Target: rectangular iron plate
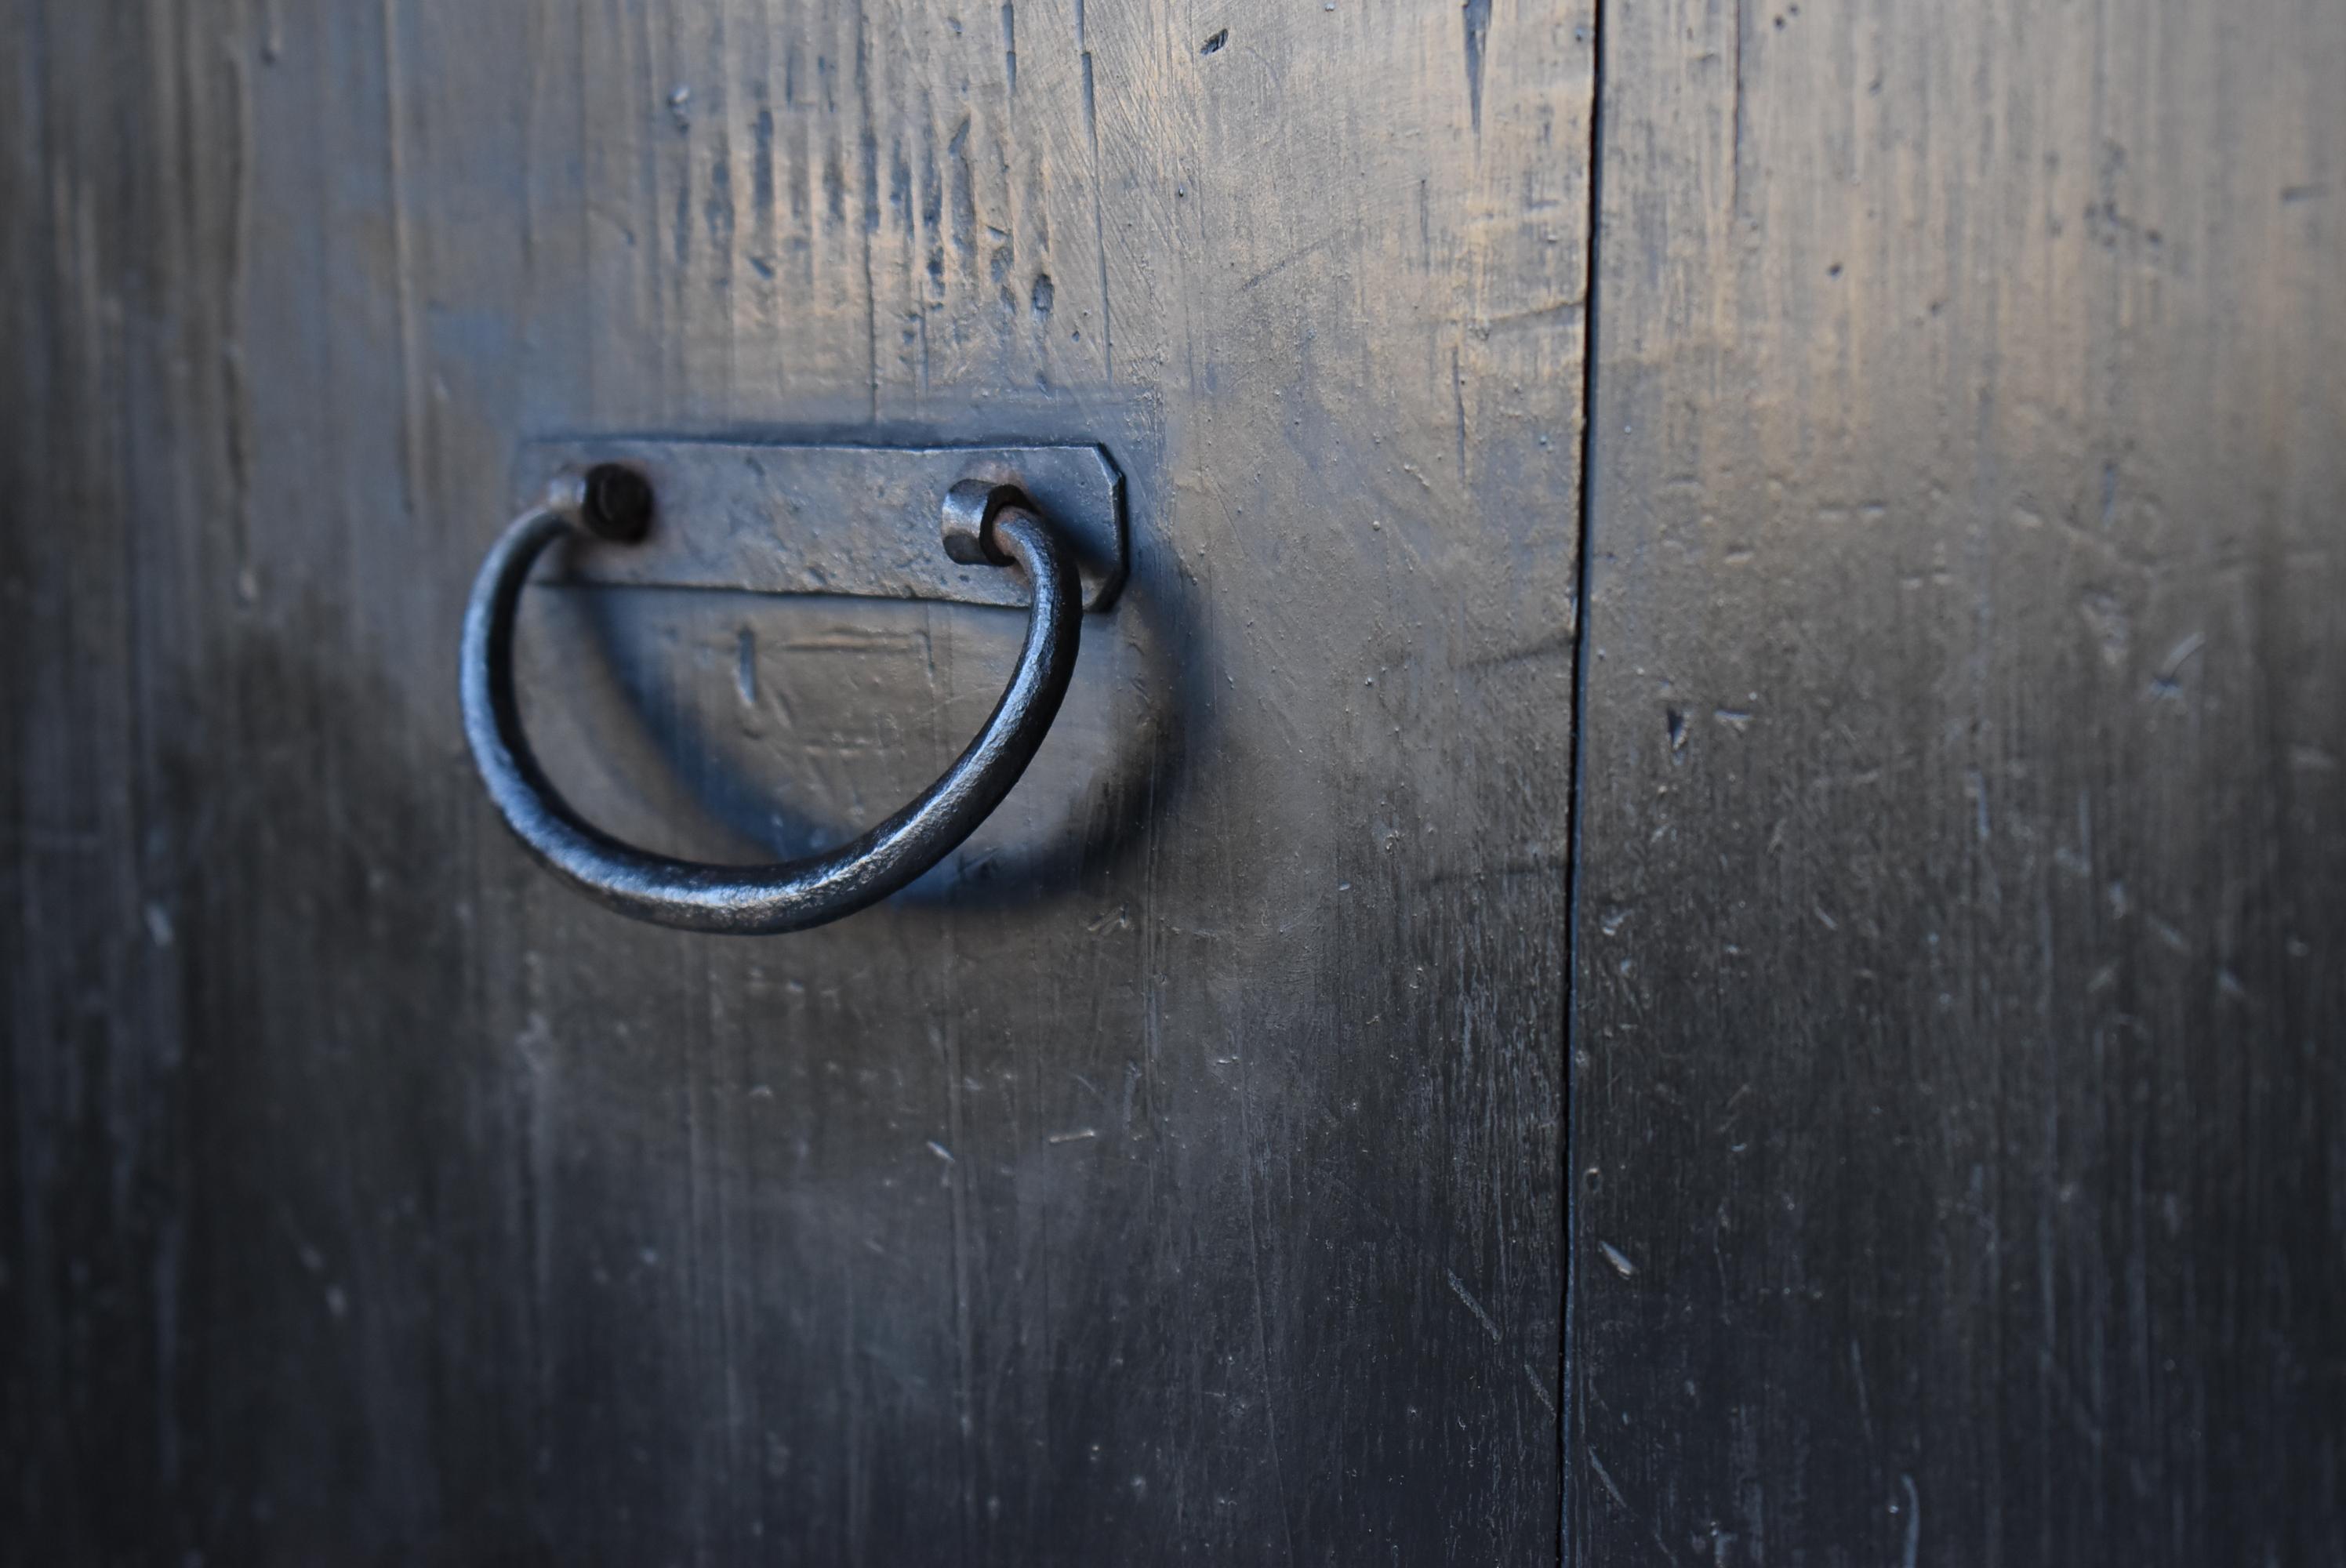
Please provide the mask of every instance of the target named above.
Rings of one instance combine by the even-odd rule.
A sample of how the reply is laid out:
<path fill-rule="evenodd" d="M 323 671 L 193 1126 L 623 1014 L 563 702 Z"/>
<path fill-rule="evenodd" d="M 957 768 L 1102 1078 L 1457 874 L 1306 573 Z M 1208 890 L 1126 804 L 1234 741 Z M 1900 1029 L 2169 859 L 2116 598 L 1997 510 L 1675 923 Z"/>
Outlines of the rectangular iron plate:
<path fill-rule="evenodd" d="M 533 502 L 557 473 L 613 461 L 634 466 L 650 481 L 656 514 L 648 536 L 633 545 L 584 544 L 571 550 L 564 581 L 726 589 L 777 594 L 927 599 L 1022 608 L 1027 604 L 1027 586 L 1015 570 L 956 565 L 942 546 L 942 505 L 952 484 L 970 476 L 1018 485 L 1076 554 L 1086 611 L 1108 608 L 1126 575 L 1127 539 L 1122 476 L 1103 449 L 1092 444 L 901 447 L 617 438 L 556 438 L 527 443 L 517 463 L 518 504 Z"/>

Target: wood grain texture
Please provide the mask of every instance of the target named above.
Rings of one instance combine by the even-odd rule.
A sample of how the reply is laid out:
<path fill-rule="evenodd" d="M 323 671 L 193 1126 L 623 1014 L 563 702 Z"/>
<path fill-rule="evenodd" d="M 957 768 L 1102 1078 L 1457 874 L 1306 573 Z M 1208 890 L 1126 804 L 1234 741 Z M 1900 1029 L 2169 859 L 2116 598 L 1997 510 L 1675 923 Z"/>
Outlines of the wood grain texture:
<path fill-rule="evenodd" d="M 1263 7 L 752 0 L 15 2 L 2 10 L 5 371 L 0 941 L 9 1156 L 0 1164 L 0 1556 L 14 1561 L 1506 1562 L 1552 1553 L 1557 1513 L 1566 813 L 1593 46 L 1584 5 Z M 1135 579 L 1086 643 L 1065 722 L 996 824 L 892 905 L 802 939 L 732 944 L 624 924 L 548 884 L 496 829 L 461 749 L 453 665 L 464 585 L 502 517 L 516 442 L 546 431 L 749 429 L 1107 442 L 1131 481 Z M 1015 613 L 824 601 L 540 592 L 524 630 L 532 718 L 583 803 L 650 840 L 740 852 L 839 837 L 934 774 L 999 689 Z"/>
<path fill-rule="evenodd" d="M 2346 1207 L 2341 1044 L 2346 1040 L 2346 11 L 2327 3 L 1932 5 L 1658 0 L 1606 5 L 1586 752 L 1573 1107 L 1572 1545 L 1580 1563 L 2330 1563 L 2346 1560 Z"/>

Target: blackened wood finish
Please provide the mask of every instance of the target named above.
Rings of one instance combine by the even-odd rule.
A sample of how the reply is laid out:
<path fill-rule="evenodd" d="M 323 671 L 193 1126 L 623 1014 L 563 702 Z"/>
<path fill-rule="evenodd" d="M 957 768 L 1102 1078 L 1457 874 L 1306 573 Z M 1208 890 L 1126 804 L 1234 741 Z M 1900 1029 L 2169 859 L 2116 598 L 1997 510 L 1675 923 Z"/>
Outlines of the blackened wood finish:
<path fill-rule="evenodd" d="M 1572 1537 L 1581 1563 L 2332 1563 L 2346 1562 L 2346 10 L 2331 0 L 1919 5 L 1610 0 L 1605 8 L 1602 197 L 1573 1120 Z"/>
<path fill-rule="evenodd" d="M 1593 31 L 1585 7 L 985 3 L 22 0 L 4 18 L 5 494 L 6 1201 L 0 1204 L 0 1557 L 12 1562 L 1507 1562 L 1553 1553 L 1558 1517 L 1566 829 Z M 866 440 L 1101 440 L 1130 480 L 1134 575 L 1113 616 L 1090 618 L 1069 708 L 1020 790 L 950 870 L 887 907 L 786 942 L 720 942 L 625 923 L 548 882 L 494 822 L 456 729 L 454 651 L 467 578 L 505 516 L 516 443 L 546 432 L 745 429 Z M 787 851 L 875 820 L 940 771 L 998 694 L 1024 621 L 1016 610 L 545 589 L 523 629 L 526 688 L 549 765 L 598 822 L 680 853 Z"/>
<path fill-rule="evenodd" d="M 1674 0 L 1198 7 L 1061 0 L 954 8 L 908 0 L 16 1 L 0 18 L 0 1561 L 1543 1562 L 1612 1563 L 2328 1563 L 2346 1560 L 2346 11 L 2327 2 L 1762 5 Z M 534 873 L 480 798 L 454 712 L 457 616 L 530 436 L 749 429 L 860 440 L 1105 441 L 1131 482 L 1133 582 L 1086 637 L 1069 704 L 1026 781 L 944 872 L 849 923 L 772 942 L 699 939 L 620 922 Z M 840 840 L 934 776 L 991 706 L 1023 624 L 998 609 L 574 586 L 528 596 L 522 676 L 542 753 L 596 820 L 672 852 L 752 859 Z M 1577 829 L 1567 808 L 1576 636 L 1586 651 Z"/>

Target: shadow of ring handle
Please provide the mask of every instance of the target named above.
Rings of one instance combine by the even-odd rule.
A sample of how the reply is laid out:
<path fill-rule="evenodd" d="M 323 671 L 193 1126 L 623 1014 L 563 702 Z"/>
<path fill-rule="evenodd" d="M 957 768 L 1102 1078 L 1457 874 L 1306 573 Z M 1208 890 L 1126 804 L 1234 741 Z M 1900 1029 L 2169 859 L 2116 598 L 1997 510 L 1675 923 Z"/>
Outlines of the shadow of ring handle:
<path fill-rule="evenodd" d="M 854 912 L 909 885 L 960 844 L 1006 796 L 1035 754 L 1066 695 L 1077 651 L 1081 589 L 1074 558 L 1046 524 L 1014 499 L 974 522 L 976 545 L 989 564 L 1020 569 L 1033 588 L 1028 627 L 1015 673 L 986 724 L 943 777 L 903 809 L 848 844 L 817 855 L 761 866 L 720 866 L 671 859 L 627 845 L 588 823 L 563 799 L 539 766 L 522 729 L 512 656 L 516 607 L 531 566 L 548 544 L 569 534 L 616 539 L 638 536 L 649 514 L 649 492 L 624 470 L 617 476 L 639 507 L 632 530 L 596 503 L 595 487 L 607 470 L 558 484 L 546 501 L 516 519 L 491 548 L 474 580 L 464 626 L 461 677 L 464 726 L 476 767 L 503 820 L 540 862 L 562 880 L 620 914 L 686 931 L 765 935 L 817 926 Z M 951 555 L 975 554 L 965 538 Z"/>

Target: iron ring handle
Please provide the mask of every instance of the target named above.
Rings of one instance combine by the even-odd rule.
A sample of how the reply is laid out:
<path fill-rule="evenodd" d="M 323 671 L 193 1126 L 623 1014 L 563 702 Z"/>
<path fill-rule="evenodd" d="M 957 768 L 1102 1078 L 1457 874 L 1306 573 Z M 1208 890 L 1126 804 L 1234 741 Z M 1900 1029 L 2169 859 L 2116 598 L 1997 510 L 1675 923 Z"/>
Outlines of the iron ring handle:
<path fill-rule="evenodd" d="M 1062 702 L 1074 667 L 1081 612 L 1077 570 L 1070 551 L 1014 490 L 964 481 L 947 505 L 946 549 L 958 561 L 1017 566 L 1033 587 L 1029 623 L 1015 672 L 984 727 L 944 775 L 909 805 L 850 843 L 816 855 L 767 865 L 737 867 L 688 862 L 635 849 L 587 823 L 561 796 L 539 767 L 521 725 L 512 657 L 515 611 L 536 557 L 554 540 L 572 534 L 622 540 L 640 537 L 650 518 L 650 489 L 632 471 L 607 467 L 558 484 L 545 502 L 519 516 L 493 545 L 475 576 L 464 624 L 461 661 L 462 716 L 472 755 L 496 809 L 530 852 L 558 878 L 623 915 L 683 930 L 739 934 L 777 933 L 820 925 L 861 910 L 913 882 L 962 842 L 1005 797 L 1034 757 Z"/>

